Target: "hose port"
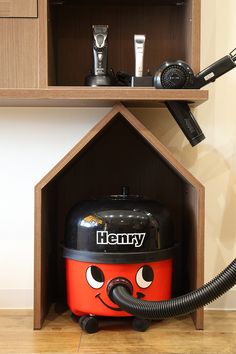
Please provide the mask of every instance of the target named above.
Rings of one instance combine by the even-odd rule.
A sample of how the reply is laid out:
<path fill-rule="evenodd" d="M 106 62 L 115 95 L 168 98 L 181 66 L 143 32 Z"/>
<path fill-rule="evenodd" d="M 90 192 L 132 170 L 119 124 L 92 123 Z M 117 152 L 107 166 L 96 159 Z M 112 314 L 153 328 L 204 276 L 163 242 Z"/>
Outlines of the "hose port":
<path fill-rule="evenodd" d="M 122 286 L 125 287 L 128 292 L 132 295 L 133 291 L 133 287 L 131 283 L 128 279 L 122 277 L 118 277 L 113 279 L 108 283 L 107 288 L 107 294 L 111 301 L 115 303 L 114 299 L 113 298 L 113 292 L 114 288 L 118 286 Z"/>

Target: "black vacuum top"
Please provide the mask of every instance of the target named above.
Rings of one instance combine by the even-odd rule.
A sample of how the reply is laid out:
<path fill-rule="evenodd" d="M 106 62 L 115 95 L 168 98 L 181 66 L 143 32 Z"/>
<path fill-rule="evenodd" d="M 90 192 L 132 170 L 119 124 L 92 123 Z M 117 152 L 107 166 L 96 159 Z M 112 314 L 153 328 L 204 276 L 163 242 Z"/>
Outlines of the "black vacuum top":
<path fill-rule="evenodd" d="M 118 195 L 112 195 L 103 199 L 81 201 L 72 208 L 68 215 L 66 223 L 65 242 L 64 255 L 78 260 L 91 260 L 99 262 L 117 262 L 132 263 L 136 262 L 138 256 L 138 261 L 151 260 L 156 260 L 165 257 L 174 244 L 172 224 L 169 211 L 156 201 L 142 199 L 141 197 L 124 194 Z"/>

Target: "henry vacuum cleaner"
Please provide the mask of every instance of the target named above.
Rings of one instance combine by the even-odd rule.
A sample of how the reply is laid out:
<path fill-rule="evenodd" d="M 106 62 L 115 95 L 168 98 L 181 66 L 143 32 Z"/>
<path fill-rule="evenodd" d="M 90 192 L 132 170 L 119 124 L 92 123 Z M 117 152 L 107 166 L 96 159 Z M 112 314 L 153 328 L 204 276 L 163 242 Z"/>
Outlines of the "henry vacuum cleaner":
<path fill-rule="evenodd" d="M 160 300 L 169 299 L 171 295 L 171 289 L 173 254 L 175 247 L 172 224 L 169 212 L 161 205 L 155 201 L 146 200 L 137 195 L 128 195 L 128 189 L 124 187 L 122 195 L 112 195 L 108 197 L 96 200 L 82 201 L 72 208 L 67 218 L 64 253 L 66 260 L 67 298 L 68 304 L 73 314 L 80 317 L 80 326 L 88 332 L 95 332 L 98 328 L 98 322 L 96 316 L 130 316 L 129 311 L 125 311 L 115 303 L 112 295 L 115 288 L 120 285 L 137 299 Z M 143 330 L 147 328 L 150 321 L 146 318 L 142 320 L 135 317 L 133 321 L 133 328 Z"/>
<path fill-rule="evenodd" d="M 170 214 L 167 209 L 157 202 L 143 199 L 139 196 L 129 195 L 125 187 L 122 194 L 110 196 L 102 199 L 82 201 L 73 207 L 67 218 L 65 240 L 64 254 L 66 265 L 67 293 L 67 300 L 69 307 L 73 314 L 79 317 L 80 326 L 88 333 L 95 333 L 98 329 L 98 316 L 134 316 L 132 324 L 135 330 L 144 331 L 148 328 L 151 320 L 162 319 L 192 312 L 219 297 L 236 283 L 236 260 L 213 280 L 202 287 L 188 294 L 170 300 L 171 294 L 173 255 L 176 247 Z"/>

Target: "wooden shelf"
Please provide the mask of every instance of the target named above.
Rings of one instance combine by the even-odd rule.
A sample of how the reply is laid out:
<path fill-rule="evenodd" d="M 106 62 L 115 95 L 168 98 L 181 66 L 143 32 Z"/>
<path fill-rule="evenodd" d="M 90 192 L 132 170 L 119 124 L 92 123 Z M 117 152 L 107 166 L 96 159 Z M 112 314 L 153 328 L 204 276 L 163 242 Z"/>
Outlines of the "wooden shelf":
<path fill-rule="evenodd" d="M 208 99 L 208 90 L 158 90 L 152 87 L 148 88 L 109 87 L 103 87 L 95 88 L 79 86 L 77 87 L 64 87 L 52 86 L 44 89 L 0 89 L 0 106 L 15 106 L 28 107 L 32 106 L 37 107 L 47 106 L 90 107 L 102 107 L 106 106 L 110 107 L 119 102 L 123 102 L 126 106 L 151 107 L 159 107 L 163 106 L 163 102 L 169 100 L 177 100 L 193 102 L 194 106 L 198 105 L 204 102 Z"/>

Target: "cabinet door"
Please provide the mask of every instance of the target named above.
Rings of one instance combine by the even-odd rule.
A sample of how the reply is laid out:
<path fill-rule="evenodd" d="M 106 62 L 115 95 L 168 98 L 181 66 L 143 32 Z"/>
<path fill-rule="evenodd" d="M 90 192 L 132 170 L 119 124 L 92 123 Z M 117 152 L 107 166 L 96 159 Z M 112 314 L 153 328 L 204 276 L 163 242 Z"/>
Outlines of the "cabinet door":
<path fill-rule="evenodd" d="M 5 88 L 34 88 L 38 86 L 38 19 L 20 18 L 0 18 L 0 87 Z"/>
<path fill-rule="evenodd" d="M 37 0 L 0 0 L 0 17 L 37 17 Z"/>

